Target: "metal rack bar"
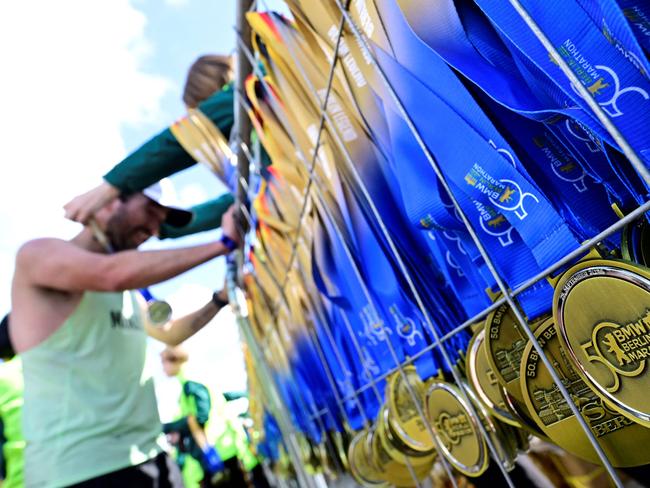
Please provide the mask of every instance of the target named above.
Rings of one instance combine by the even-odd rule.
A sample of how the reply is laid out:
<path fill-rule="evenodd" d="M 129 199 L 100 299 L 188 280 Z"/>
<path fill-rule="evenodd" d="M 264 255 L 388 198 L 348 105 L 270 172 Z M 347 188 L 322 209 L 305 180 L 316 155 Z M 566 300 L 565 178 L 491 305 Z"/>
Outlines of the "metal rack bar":
<path fill-rule="evenodd" d="M 250 136 L 252 124 L 246 112 L 242 110 L 238 104 L 235 104 L 234 111 L 234 118 L 235 136 L 238 148 L 243 144 L 247 146 L 250 145 Z M 246 202 L 247 200 L 249 173 L 249 165 L 244 153 L 238 149 L 237 154 L 237 166 L 239 177 L 239 185 L 237 189 L 237 197 L 239 201 Z M 240 0 L 237 2 L 236 19 L 236 29 L 239 35 L 245 39 L 250 39 L 250 34 L 251 30 L 245 18 L 246 13 L 253 7 L 252 0 Z M 243 92 L 244 81 L 251 72 L 252 67 L 250 62 L 247 57 L 238 52 L 236 67 L 235 89 L 239 93 Z"/>

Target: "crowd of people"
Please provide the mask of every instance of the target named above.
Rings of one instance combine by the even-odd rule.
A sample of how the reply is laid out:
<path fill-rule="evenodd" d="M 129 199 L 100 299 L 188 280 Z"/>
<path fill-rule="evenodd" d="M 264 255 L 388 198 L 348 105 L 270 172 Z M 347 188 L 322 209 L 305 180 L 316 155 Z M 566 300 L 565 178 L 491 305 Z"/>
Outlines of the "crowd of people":
<path fill-rule="evenodd" d="M 3 487 L 94 487 L 267 486 L 266 480 L 238 419 L 229 418 L 223 405 L 238 395 L 225 395 L 214 388 L 185 377 L 182 365 L 190 359 L 181 344 L 212 321 L 219 310 L 228 303 L 225 290 L 217 290 L 206 304 L 189 314 L 160 323 L 147 312 L 148 303 L 139 291 L 174 277 L 208 261 L 229 254 L 242 243 L 229 193 L 188 210 L 165 205 L 158 181 L 197 162 L 169 127 L 141 146 L 105 175 L 100 185 L 65 204 L 66 217 L 84 225 L 80 233 L 68 240 L 45 237 L 26 242 L 18 251 L 12 285 L 12 309 L 0 328 L 3 357 L 17 356 L 0 365 L 0 415 L 3 445 Z M 201 111 L 227 139 L 233 123 L 232 65 L 228 56 L 210 55 L 199 57 L 189 70 L 182 98 L 188 108 Z M 161 425 L 151 372 L 146 364 L 147 335 L 168 345 L 161 355 L 164 372 L 179 379 L 181 388 L 177 420 Z M 221 239 L 201 245 L 143 252 L 137 248 L 150 237 L 173 238 L 221 226 Z"/>

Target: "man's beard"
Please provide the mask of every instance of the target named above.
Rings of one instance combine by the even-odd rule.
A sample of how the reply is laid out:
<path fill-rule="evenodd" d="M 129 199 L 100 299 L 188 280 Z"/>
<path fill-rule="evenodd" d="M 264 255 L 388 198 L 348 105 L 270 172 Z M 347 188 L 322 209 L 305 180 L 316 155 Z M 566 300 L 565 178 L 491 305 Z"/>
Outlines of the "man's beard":
<path fill-rule="evenodd" d="M 119 215 L 115 215 L 108 221 L 106 229 L 106 235 L 111 245 L 114 252 L 136 249 L 139 245 L 131 241 L 128 237 L 129 233 L 125 232 L 124 229 L 126 226 L 123 220 Z"/>

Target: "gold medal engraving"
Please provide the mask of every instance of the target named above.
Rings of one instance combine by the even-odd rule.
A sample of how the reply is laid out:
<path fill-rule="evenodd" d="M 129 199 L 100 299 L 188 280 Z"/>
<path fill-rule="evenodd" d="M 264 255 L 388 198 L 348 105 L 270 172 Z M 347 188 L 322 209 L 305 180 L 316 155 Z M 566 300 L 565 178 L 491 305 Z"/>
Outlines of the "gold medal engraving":
<path fill-rule="evenodd" d="M 416 407 L 412 393 L 413 391 L 423 407 L 424 403 L 425 387 L 413 366 L 406 366 L 403 375 L 399 372 L 392 376 L 388 381 L 387 392 L 388 417 L 392 430 L 399 439 L 410 448 L 419 452 L 430 452 L 434 447 L 433 439 Z M 411 388 L 411 392 L 407 386 L 407 381 Z"/>
<path fill-rule="evenodd" d="M 563 275 L 556 289 L 554 299 L 554 313 L 558 326 L 561 343 L 574 363 L 578 373 L 593 391 L 620 413 L 637 422 L 650 426 L 650 369 L 647 364 L 650 357 L 650 274 L 643 268 L 626 262 L 603 260 L 591 260 L 576 265 Z"/>
<path fill-rule="evenodd" d="M 485 349 L 488 361 L 496 378 L 504 387 L 518 402 L 523 403 L 523 397 L 520 386 L 519 375 L 522 354 L 528 339 L 517 320 L 513 312 L 508 305 L 503 304 L 487 316 L 485 327 Z M 536 324 L 531 324 L 531 329 L 535 329 Z"/>
<path fill-rule="evenodd" d="M 427 411 L 433 429 L 441 444 L 442 453 L 455 468 L 468 476 L 478 476 L 484 472 L 488 464 L 487 447 L 485 441 L 479 431 L 477 420 L 472 416 L 457 387 L 443 382 L 433 382 L 429 389 L 427 397 Z"/>
<path fill-rule="evenodd" d="M 611 462 L 615 467 L 635 466 L 647 463 L 650 459 L 650 453 L 645 449 L 638 449 L 639 445 L 646 445 L 650 440 L 650 430 L 630 420 L 613 409 L 606 403 L 582 380 L 573 367 L 573 362 L 561 346 L 553 319 L 548 318 L 537 330 L 535 334 L 544 352 L 550 360 L 578 409 Z M 530 342 L 524 352 L 521 368 L 522 389 L 527 406 L 535 421 L 554 443 L 571 453 L 593 463 L 599 463 L 599 459 L 587 437 L 581 433 L 580 425 L 538 353 Z"/>
<path fill-rule="evenodd" d="M 489 362 L 484 348 L 485 328 L 480 328 L 475 334 L 468 347 L 466 362 L 466 367 L 467 377 L 471 386 L 476 394 L 479 400 L 488 410 L 493 415 L 498 419 L 508 424 L 515 426 L 520 427 L 521 423 L 508 403 L 507 404 L 502 393 L 503 387 L 497 378 Z"/>

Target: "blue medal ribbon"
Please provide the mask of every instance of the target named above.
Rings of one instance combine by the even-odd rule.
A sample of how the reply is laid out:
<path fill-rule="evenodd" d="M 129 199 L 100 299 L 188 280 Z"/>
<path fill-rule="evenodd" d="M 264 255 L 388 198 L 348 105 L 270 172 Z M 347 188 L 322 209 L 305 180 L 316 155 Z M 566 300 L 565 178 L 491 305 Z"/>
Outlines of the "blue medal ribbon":
<path fill-rule="evenodd" d="M 522 4 L 554 45 L 560 54 L 633 148 L 647 164 L 650 159 L 650 126 L 645 119 L 650 105 L 650 86 L 642 54 L 627 23 L 614 2 L 581 2 L 574 0 L 535 2 L 524 0 Z M 479 6 L 491 20 L 521 63 L 529 68 L 527 81 L 562 106 L 578 107 L 592 120 L 579 120 L 615 148 L 615 143 L 591 112 L 585 101 L 549 56 L 546 50 L 514 9 L 509 3 L 477 0 Z"/>

